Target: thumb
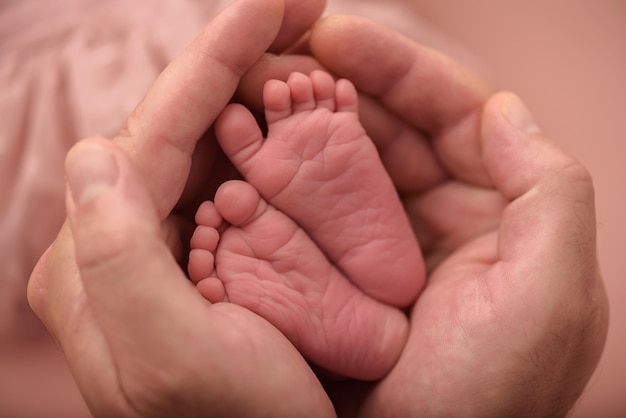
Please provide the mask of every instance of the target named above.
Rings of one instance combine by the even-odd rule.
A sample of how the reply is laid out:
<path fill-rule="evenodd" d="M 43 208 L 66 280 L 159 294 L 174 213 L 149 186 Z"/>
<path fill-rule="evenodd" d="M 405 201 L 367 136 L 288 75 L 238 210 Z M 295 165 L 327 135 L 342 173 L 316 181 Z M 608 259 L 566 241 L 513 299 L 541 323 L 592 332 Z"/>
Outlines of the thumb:
<path fill-rule="evenodd" d="M 177 370 L 182 377 L 190 368 L 178 354 L 192 351 L 188 346 L 189 335 L 197 335 L 197 319 L 202 317 L 207 305 L 184 275 L 164 240 L 157 209 L 151 198 L 144 180 L 123 152 L 110 140 L 90 139 L 78 143 L 66 157 L 66 178 L 69 190 L 66 198 L 67 214 L 74 245 L 74 255 L 77 274 L 73 276 L 57 277 L 55 286 L 48 286 L 56 294 L 48 294 L 47 303 L 49 312 L 67 312 L 65 305 L 75 303 L 67 294 L 58 294 L 74 288 L 82 288 L 81 309 L 73 309 L 59 321 L 65 327 L 57 326 L 57 336 L 63 347 L 85 399 L 97 416 L 133 416 L 132 408 L 143 408 L 144 396 L 159 398 L 160 392 L 145 392 L 146 384 L 166 392 L 175 386 L 182 387 L 182 381 L 172 385 L 168 373 Z M 139 416 L 151 416 L 151 411 L 140 411 Z M 155 371 L 155 365 L 162 365 L 161 373 Z M 158 376 L 168 377 L 159 382 Z"/>
<path fill-rule="evenodd" d="M 593 183 L 590 174 L 582 164 L 564 152 L 543 135 L 528 110 L 516 95 L 506 92 L 493 96 L 485 106 L 482 123 L 483 158 L 487 169 L 496 187 L 510 203 L 503 217 L 500 233 L 501 246 L 500 250 L 503 257 L 532 259 L 531 255 L 536 255 L 535 260 L 545 260 L 553 265 L 552 256 L 570 264 L 586 263 L 584 271 L 588 272 L 595 262 L 596 252 L 596 227 Z"/>
<path fill-rule="evenodd" d="M 134 167 L 113 142 L 99 139 L 90 139 L 80 143 L 71 150 L 66 160 L 66 173 L 69 190 L 67 199 L 68 219 L 74 240 L 76 262 L 88 304 L 105 337 L 111 333 L 108 339 L 112 350 L 126 351 L 126 347 L 114 347 L 130 340 L 137 344 L 143 337 L 147 345 L 154 338 L 163 338 L 162 327 L 164 317 L 176 312 L 183 317 L 186 311 L 193 315 L 198 313 L 193 308 L 202 309 L 207 307 L 181 270 L 164 240 L 158 213 L 143 180 Z M 139 316 L 142 320 L 128 320 Z"/>
<path fill-rule="evenodd" d="M 523 315 L 531 325 L 524 333 L 535 347 L 569 347 L 569 352 L 547 350 L 552 357 L 548 361 L 560 361 L 565 367 L 562 381 L 587 382 L 571 374 L 584 373 L 589 377 L 598 361 L 606 338 L 608 313 L 606 296 L 599 270 L 596 251 L 596 222 L 593 184 L 590 174 L 583 165 L 562 151 L 552 142 L 541 134 L 531 115 L 518 97 L 510 93 L 499 93 L 489 100 L 483 112 L 482 127 L 483 155 L 485 165 L 495 185 L 509 202 L 502 216 L 498 238 L 499 270 L 499 288 L 508 294 L 502 301 L 510 312 L 518 301 L 525 301 L 522 310 L 511 321 L 520 325 L 519 315 Z M 537 325 L 547 324 L 551 325 L 550 336 L 559 341 L 546 341 L 545 328 Z M 576 396 L 584 387 L 573 388 Z M 501 277 L 509 277 L 505 284 Z"/>

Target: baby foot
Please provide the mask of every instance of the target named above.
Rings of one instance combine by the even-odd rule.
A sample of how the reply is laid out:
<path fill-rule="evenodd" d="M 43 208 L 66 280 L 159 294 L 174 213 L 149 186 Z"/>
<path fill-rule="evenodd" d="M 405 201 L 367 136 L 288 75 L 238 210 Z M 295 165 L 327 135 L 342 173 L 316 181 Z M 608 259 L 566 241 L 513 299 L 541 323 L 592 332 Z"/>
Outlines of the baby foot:
<path fill-rule="evenodd" d="M 274 79 L 267 83 L 264 90 L 265 112 L 269 130 L 265 140 L 252 114 L 242 105 L 232 105 L 226 108 L 216 125 L 217 138 L 225 153 L 248 182 L 254 186 L 265 199 L 300 225 L 338 268 L 364 292 L 378 300 L 396 306 L 405 306 L 413 302 L 423 285 L 425 275 L 421 252 L 401 202 L 372 142 L 358 121 L 358 97 L 354 86 L 347 80 L 334 81 L 328 73 L 317 71 L 308 76 L 298 73 L 292 74 L 286 83 Z"/>
<path fill-rule="evenodd" d="M 263 317 L 279 329 L 307 359 L 332 372 L 357 379 L 368 380 L 378 379 L 385 375 L 395 363 L 404 345 L 408 331 L 408 320 L 401 311 L 376 301 L 359 290 L 336 269 L 303 230 L 287 216 L 267 203 L 250 184 L 240 181 L 230 181 L 221 186 L 216 195 L 215 202 L 203 202 L 196 215 L 197 228 L 191 242 L 189 273 L 202 295 L 213 303 L 226 301 L 240 305 Z"/>

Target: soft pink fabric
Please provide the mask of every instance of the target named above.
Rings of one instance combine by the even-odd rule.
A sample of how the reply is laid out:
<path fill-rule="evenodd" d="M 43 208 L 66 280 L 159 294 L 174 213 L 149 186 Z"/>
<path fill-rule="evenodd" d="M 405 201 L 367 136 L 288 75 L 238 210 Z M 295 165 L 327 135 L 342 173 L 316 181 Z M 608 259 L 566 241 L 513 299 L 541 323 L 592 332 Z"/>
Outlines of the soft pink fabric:
<path fill-rule="evenodd" d="M 64 218 L 64 200 L 63 160 L 68 148 L 80 138 L 97 135 L 113 136 L 161 70 L 201 29 L 216 10 L 224 5 L 224 1 L 203 2 L 191 0 L 164 1 L 150 0 L 121 1 L 67 0 L 43 1 L 31 0 L 5 1 L 0 2 L 0 332 L 0 338 L 12 335 L 18 318 L 27 308 L 25 301 L 25 283 L 35 262 L 54 237 Z"/>

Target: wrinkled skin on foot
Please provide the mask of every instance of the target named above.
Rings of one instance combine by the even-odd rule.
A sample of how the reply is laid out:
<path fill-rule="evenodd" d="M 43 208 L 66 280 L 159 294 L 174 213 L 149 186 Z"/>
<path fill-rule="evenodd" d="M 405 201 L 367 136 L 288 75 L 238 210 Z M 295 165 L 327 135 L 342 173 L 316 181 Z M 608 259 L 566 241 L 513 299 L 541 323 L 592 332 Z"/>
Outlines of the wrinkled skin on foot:
<path fill-rule="evenodd" d="M 395 189 L 370 138 L 366 135 L 357 118 L 357 95 L 352 84 L 345 80 L 334 82 L 329 74 L 317 71 L 308 75 L 292 73 L 285 83 L 275 80 L 268 82 L 264 89 L 265 113 L 269 131 L 265 140 L 251 113 L 242 107 L 234 105 L 226 109 L 215 125 L 217 138 L 225 153 L 245 179 L 253 185 L 264 198 L 299 224 L 347 277 L 365 293 L 384 303 L 405 308 L 414 301 L 424 282 L 422 255 Z"/>
<path fill-rule="evenodd" d="M 246 308 L 267 320 L 282 332 L 309 361 L 337 375 L 363 380 L 377 380 L 388 373 L 397 360 L 406 342 L 408 322 L 403 312 L 369 297 L 353 284 L 329 261 L 304 230 L 285 214 L 268 204 L 250 184 L 240 181 L 230 181 L 219 188 L 214 201 L 203 202 L 196 215 L 199 225 L 191 240 L 189 271 L 201 294 L 211 302 L 229 302 Z"/>

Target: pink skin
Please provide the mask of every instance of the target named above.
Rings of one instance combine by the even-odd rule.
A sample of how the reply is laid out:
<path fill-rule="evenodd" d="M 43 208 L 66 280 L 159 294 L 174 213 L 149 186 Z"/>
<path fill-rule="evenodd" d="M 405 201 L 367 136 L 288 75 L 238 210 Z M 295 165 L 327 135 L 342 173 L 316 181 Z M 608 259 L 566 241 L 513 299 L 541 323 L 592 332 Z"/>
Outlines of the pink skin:
<path fill-rule="evenodd" d="M 333 373 L 363 380 L 379 379 L 389 372 L 397 360 L 407 338 L 408 326 L 407 318 L 400 310 L 376 301 L 359 290 L 336 269 L 303 230 L 287 216 L 267 203 L 250 184 L 240 181 L 230 181 L 220 187 L 213 202 L 204 202 L 195 216 L 199 225 L 191 241 L 189 272 L 201 294 L 211 302 L 227 301 L 247 308 L 269 321 L 281 331 L 308 360 Z"/>
<path fill-rule="evenodd" d="M 269 132 L 265 140 L 252 114 L 242 105 L 230 105 L 216 121 L 216 136 L 226 154 L 245 179 L 273 206 L 285 213 L 304 229 L 331 261 L 364 292 L 382 302 L 396 306 L 408 306 L 415 300 L 424 283 L 425 273 L 420 249 L 395 188 L 382 163 L 375 147 L 358 120 L 358 97 L 354 86 L 347 80 L 334 81 L 330 75 L 316 70 L 309 76 L 294 72 L 286 82 L 271 79 L 264 88 L 264 103 Z"/>
<path fill-rule="evenodd" d="M 269 133 L 265 141 L 252 115 L 242 106 L 230 105 L 217 122 L 216 131 L 221 146 L 249 183 L 236 181 L 226 183 L 219 189 L 214 202 L 204 202 L 196 214 L 197 229 L 191 242 L 189 273 L 202 295 L 213 303 L 227 301 L 246 307 L 266 319 L 283 332 L 309 360 L 334 373 L 364 380 L 377 379 L 385 375 L 395 363 L 404 345 L 408 323 L 402 312 L 388 305 L 402 306 L 413 302 L 423 283 L 423 268 L 420 251 L 397 195 L 379 159 L 375 148 L 357 119 L 357 92 L 346 79 L 335 82 L 330 75 L 319 71 L 310 75 L 293 74 L 286 83 L 274 80 L 266 84 L 264 96 Z"/>

